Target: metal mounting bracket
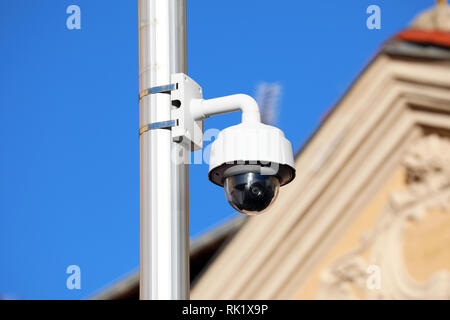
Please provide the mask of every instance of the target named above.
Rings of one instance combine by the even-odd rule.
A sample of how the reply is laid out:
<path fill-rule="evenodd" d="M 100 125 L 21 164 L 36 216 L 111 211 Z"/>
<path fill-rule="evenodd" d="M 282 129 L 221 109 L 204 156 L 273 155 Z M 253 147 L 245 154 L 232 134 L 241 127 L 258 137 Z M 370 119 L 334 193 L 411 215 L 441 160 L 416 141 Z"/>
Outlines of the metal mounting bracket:
<path fill-rule="evenodd" d="M 170 93 L 171 91 L 176 89 L 176 84 L 168 84 L 170 85 L 165 85 L 153 87 L 149 88 L 144 90 L 139 93 L 139 100 L 148 95 L 158 93 Z"/>
<path fill-rule="evenodd" d="M 141 135 L 146 132 L 150 130 L 159 129 L 169 129 L 177 125 L 177 120 L 170 120 L 168 121 L 164 121 L 152 123 L 144 126 L 139 129 L 139 135 Z"/>
<path fill-rule="evenodd" d="M 202 99 L 202 89 L 193 79 L 182 73 L 178 73 L 171 76 L 171 82 L 174 87 L 170 92 L 173 108 L 172 106 L 171 119 L 174 120 L 178 120 L 178 124 L 174 127 L 172 127 L 172 137 L 174 141 L 178 141 L 182 138 L 184 142 L 189 142 L 191 145 L 191 151 L 201 150 L 203 146 L 203 120 L 194 120 L 190 109 L 191 101 L 194 99 Z"/>

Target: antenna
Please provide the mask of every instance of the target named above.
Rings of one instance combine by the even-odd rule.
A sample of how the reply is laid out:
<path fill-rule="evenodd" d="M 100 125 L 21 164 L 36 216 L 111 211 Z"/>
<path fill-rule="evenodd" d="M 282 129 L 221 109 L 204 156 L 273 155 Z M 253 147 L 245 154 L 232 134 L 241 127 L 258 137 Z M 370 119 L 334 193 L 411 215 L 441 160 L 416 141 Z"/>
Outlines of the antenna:
<path fill-rule="evenodd" d="M 261 113 L 261 122 L 269 125 L 273 125 L 277 123 L 280 110 L 279 105 L 281 94 L 281 86 L 277 83 L 266 83 L 262 82 L 264 83 L 259 84 L 257 90 L 257 101 L 260 107 Z"/>

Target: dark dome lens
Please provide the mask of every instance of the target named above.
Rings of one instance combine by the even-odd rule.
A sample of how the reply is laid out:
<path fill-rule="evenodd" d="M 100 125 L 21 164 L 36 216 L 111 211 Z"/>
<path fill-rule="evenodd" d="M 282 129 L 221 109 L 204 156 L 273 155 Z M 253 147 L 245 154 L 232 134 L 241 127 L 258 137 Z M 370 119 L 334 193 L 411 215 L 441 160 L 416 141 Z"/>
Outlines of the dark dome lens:
<path fill-rule="evenodd" d="M 277 196 L 280 184 L 279 180 L 275 176 L 263 175 L 256 173 L 244 173 L 228 177 L 224 180 L 224 189 L 228 202 L 237 210 L 243 213 L 251 215 L 260 214 L 273 203 Z"/>

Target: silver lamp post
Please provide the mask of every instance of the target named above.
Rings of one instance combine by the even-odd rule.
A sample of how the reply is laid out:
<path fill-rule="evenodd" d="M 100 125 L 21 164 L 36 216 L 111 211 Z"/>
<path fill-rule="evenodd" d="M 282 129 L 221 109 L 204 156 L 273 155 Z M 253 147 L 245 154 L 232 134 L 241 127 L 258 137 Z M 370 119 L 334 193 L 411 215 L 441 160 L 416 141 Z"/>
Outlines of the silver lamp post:
<path fill-rule="evenodd" d="M 188 158 L 190 147 L 186 141 L 174 141 L 166 122 L 171 119 L 171 103 L 170 92 L 164 90 L 164 86 L 171 84 L 171 73 L 187 73 L 186 48 L 186 0 L 139 0 L 139 79 L 140 95 L 139 112 L 140 136 L 140 299 L 189 299 L 189 253 Z M 181 161 L 172 161 L 172 155 L 177 155 Z"/>

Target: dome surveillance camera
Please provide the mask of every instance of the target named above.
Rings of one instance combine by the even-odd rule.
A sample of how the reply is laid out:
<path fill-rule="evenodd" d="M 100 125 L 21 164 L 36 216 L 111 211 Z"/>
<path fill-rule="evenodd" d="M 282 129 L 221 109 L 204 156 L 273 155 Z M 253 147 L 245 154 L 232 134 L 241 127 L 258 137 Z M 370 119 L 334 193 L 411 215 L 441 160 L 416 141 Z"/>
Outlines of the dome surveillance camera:
<path fill-rule="evenodd" d="M 280 188 L 293 180 L 295 176 L 294 160 L 291 143 L 287 140 L 280 129 L 261 123 L 258 103 L 251 97 L 244 94 L 238 94 L 206 100 L 202 98 L 202 89 L 196 82 L 184 74 L 174 74 L 171 79 L 175 89 L 171 93 L 171 100 L 177 102 L 172 114 L 172 121 L 177 122 L 172 129 L 172 137 L 178 141 L 191 144 L 191 151 L 203 149 L 203 120 L 213 116 L 236 111 L 242 111 L 242 123 L 229 127 L 221 131 L 216 140 L 211 144 L 209 179 L 214 183 L 224 188 L 227 201 L 239 212 L 250 215 L 256 215 L 265 211 L 275 200 Z"/>
<path fill-rule="evenodd" d="M 224 188 L 226 198 L 233 208 L 242 213 L 250 215 L 262 214 L 275 200 L 278 194 L 280 186 L 286 185 L 294 179 L 295 173 L 292 148 L 290 143 L 279 129 L 255 121 L 243 123 L 227 128 L 219 133 L 218 137 L 212 144 L 210 156 L 210 164 L 209 179 L 214 183 Z"/>

